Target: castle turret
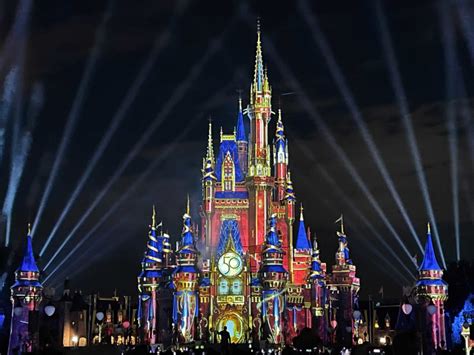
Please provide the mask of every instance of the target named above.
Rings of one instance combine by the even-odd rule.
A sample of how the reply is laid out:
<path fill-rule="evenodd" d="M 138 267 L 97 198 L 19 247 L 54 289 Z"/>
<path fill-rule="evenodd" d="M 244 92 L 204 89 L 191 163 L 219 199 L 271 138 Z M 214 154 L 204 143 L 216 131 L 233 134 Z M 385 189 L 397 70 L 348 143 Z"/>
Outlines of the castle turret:
<path fill-rule="evenodd" d="M 283 317 L 283 312 L 285 308 L 285 297 L 283 293 L 289 275 L 283 266 L 283 259 L 284 253 L 281 247 L 281 243 L 276 232 L 276 216 L 274 213 L 269 219 L 269 230 L 266 237 L 262 258 L 262 266 L 260 270 L 260 275 L 263 285 L 262 300 L 263 336 L 270 344 L 277 345 L 282 344 L 284 340 Z"/>
<path fill-rule="evenodd" d="M 295 219 L 295 209 L 296 199 L 292 183 L 290 170 L 289 172 L 288 170 L 286 178 L 286 186 L 285 190 L 284 203 L 286 207 L 286 214 L 285 212 L 287 227 L 288 253 L 288 263 L 290 278 L 290 282 L 293 282 L 294 278 L 293 272 L 294 260 L 294 245 L 293 230 L 293 226 Z"/>
<path fill-rule="evenodd" d="M 15 272 L 15 282 L 11 287 L 11 299 L 13 306 L 8 354 L 14 354 L 26 352 L 33 352 L 38 349 L 39 313 L 39 306 L 42 299 L 42 293 L 43 287 L 39 280 L 40 274 L 33 254 L 32 239 L 30 233 L 30 227 L 29 225 L 25 249 L 20 267 Z"/>
<path fill-rule="evenodd" d="M 215 173 L 215 164 L 213 148 L 212 131 L 212 124 L 210 121 L 209 123 L 208 142 L 206 156 L 204 160 L 202 183 L 203 193 L 203 200 L 202 211 L 205 217 L 205 223 L 203 226 L 205 237 L 204 245 L 208 248 L 211 244 L 212 223 L 212 219 L 214 208 L 214 204 L 215 184 L 217 180 Z"/>
<path fill-rule="evenodd" d="M 425 246 L 425 253 L 422 263 L 419 268 L 419 275 L 416 284 L 416 295 L 417 301 L 421 306 L 424 311 L 428 333 L 423 336 L 428 340 L 425 343 L 426 349 L 424 349 L 426 353 L 430 353 L 439 348 L 446 349 L 446 337 L 445 318 L 444 303 L 447 299 L 448 295 L 448 284 L 442 279 L 443 271 L 440 267 L 437 261 L 434 250 L 431 237 L 430 226 L 428 222 L 427 238 Z"/>
<path fill-rule="evenodd" d="M 284 128 L 281 113 L 281 108 L 278 111 L 278 119 L 276 127 L 276 131 L 274 145 L 274 164 L 275 174 L 276 196 L 275 196 L 277 201 L 281 201 L 284 199 L 285 195 L 286 180 L 288 168 L 289 159 L 288 154 L 288 142 L 284 134 Z"/>
<path fill-rule="evenodd" d="M 163 277 L 163 238 L 157 234 L 156 215 L 155 209 L 153 206 L 152 219 L 148 235 L 147 249 L 142 260 L 142 270 L 138 278 L 138 287 L 140 296 L 139 303 L 139 313 L 138 318 L 139 326 L 142 328 L 144 341 L 150 344 L 155 344 L 159 342 L 158 335 L 158 312 L 159 304 L 158 289 Z"/>
<path fill-rule="evenodd" d="M 327 283 L 328 288 L 331 294 L 331 321 L 336 321 L 335 341 L 339 344 L 346 346 L 352 346 L 354 339 L 355 326 L 353 316 L 354 307 L 358 299 L 358 293 L 360 286 L 360 280 L 356 276 L 356 268 L 353 264 L 350 258 L 347 237 L 344 230 L 343 215 L 338 220 L 340 223 L 340 229 L 336 234 L 338 238 L 338 248 L 336 254 L 336 264 L 332 266 L 332 273 Z"/>
<path fill-rule="evenodd" d="M 326 275 L 325 264 L 321 263 L 319 250 L 316 236 L 315 234 L 313 241 L 310 272 L 308 278 L 308 282 L 311 288 L 311 300 L 312 322 L 312 328 L 321 339 L 326 343 L 326 319 L 325 314 L 327 298 L 326 281 L 325 279 Z"/>
<path fill-rule="evenodd" d="M 183 228 L 180 245 L 177 251 L 177 266 L 172 276 L 172 280 L 174 287 L 172 320 L 178 334 L 178 340 L 180 344 L 190 343 L 195 340 L 196 332 L 196 322 L 199 312 L 199 308 L 198 281 L 200 274 L 197 264 L 198 253 L 195 246 L 194 238 L 191 227 L 192 225 L 189 206 L 189 197 L 188 197 L 186 213 L 183 216 Z"/>
<path fill-rule="evenodd" d="M 301 285 L 305 284 L 307 279 L 308 273 L 308 266 L 311 260 L 311 247 L 307 231 L 305 225 L 303 211 L 303 207 L 301 204 L 300 211 L 300 215 L 299 226 L 295 244 L 294 249 L 293 274 L 293 283 L 297 285 Z"/>
<path fill-rule="evenodd" d="M 248 140 L 245 128 L 244 121 L 242 106 L 242 100 L 239 96 L 239 109 L 237 118 L 236 133 L 236 139 L 238 148 L 239 160 L 240 167 L 245 176 L 248 171 Z"/>

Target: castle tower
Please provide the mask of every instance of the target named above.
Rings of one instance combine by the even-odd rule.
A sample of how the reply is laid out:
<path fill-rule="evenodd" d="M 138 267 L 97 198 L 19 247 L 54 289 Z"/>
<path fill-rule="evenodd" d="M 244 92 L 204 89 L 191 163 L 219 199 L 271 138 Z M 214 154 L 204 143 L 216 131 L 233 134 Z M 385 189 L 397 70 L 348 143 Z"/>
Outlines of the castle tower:
<path fill-rule="evenodd" d="M 215 188 L 215 184 L 217 180 L 214 170 L 215 168 L 215 162 L 213 149 L 212 128 L 212 124 L 210 121 L 209 123 L 208 142 L 206 155 L 202 172 L 203 174 L 202 181 L 203 197 L 202 212 L 205 220 L 203 224 L 203 229 L 205 236 L 205 240 L 204 244 L 207 250 L 211 245 L 211 236 L 213 228 L 212 220 L 213 220 Z"/>
<path fill-rule="evenodd" d="M 269 219 L 269 230 L 266 237 L 262 258 L 262 266 L 260 270 L 260 276 L 263 287 L 262 296 L 263 339 L 268 341 L 268 343 L 276 346 L 281 345 L 284 341 L 284 326 L 283 318 L 285 306 L 285 297 L 283 293 L 289 275 L 283 266 L 283 256 L 284 252 L 281 248 L 281 243 L 276 232 L 276 216 L 274 213 Z"/>
<path fill-rule="evenodd" d="M 320 253 L 318 247 L 316 234 L 313 239 L 312 254 L 310 272 L 308 279 L 311 289 L 311 296 L 312 328 L 324 343 L 326 343 L 326 328 L 327 324 L 326 319 L 327 292 L 326 287 L 326 265 L 320 262 Z"/>
<path fill-rule="evenodd" d="M 157 234 L 156 215 L 155 209 L 153 206 L 152 219 L 148 235 L 147 249 L 142 260 L 142 271 L 138 277 L 139 301 L 139 310 L 138 319 L 139 325 L 142 330 L 143 341 L 149 344 L 155 344 L 159 342 L 158 321 L 159 286 L 163 276 L 163 238 Z"/>
<path fill-rule="evenodd" d="M 248 113 L 250 120 L 250 143 L 248 149 L 248 172 L 246 181 L 249 195 L 249 251 L 257 261 L 261 255 L 260 249 L 263 244 L 266 233 L 266 226 L 269 215 L 270 205 L 272 198 L 272 190 L 274 186 L 274 178 L 271 174 L 270 157 L 270 148 L 268 142 L 268 125 L 271 119 L 271 88 L 269 84 L 266 70 L 264 69 L 261 45 L 261 38 L 260 27 L 257 30 L 257 40 L 254 79 L 250 91 L 250 103 Z M 252 271 L 255 272 L 258 268 L 258 263 L 251 263 Z"/>
<path fill-rule="evenodd" d="M 305 226 L 303 214 L 303 208 L 301 205 L 300 212 L 300 218 L 298 231 L 295 246 L 289 246 L 293 251 L 294 259 L 289 262 L 293 270 L 290 276 L 290 281 L 287 288 L 287 313 L 288 325 L 286 328 L 286 339 L 288 343 L 291 343 L 292 338 L 299 334 L 304 327 L 311 328 L 311 308 L 309 300 L 311 292 L 307 280 L 311 258 L 311 248 Z"/>
<path fill-rule="evenodd" d="M 294 248 L 293 275 L 293 283 L 297 285 L 301 285 L 305 284 L 307 279 L 309 266 L 311 261 L 311 247 L 308 236 L 304 221 L 303 208 L 301 204 L 300 211 L 300 215 L 299 226 L 296 241 Z"/>
<path fill-rule="evenodd" d="M 282 120 L 281 109 L 278 109 L 278 119 L 276 127 L 276 131 L 274 145 L 274 162 L 275 178 L 276 192 L 275 197 L 278 202 L 283 200 L 285 196 L 286 179 L 287 175 L 289 161 L 288 150 L 288 142 L 284 134 L 284 128 Z"/>
<path fill-rule="evenodd" d="M 8 354 L 11 355 L 21 352 L 31 352 L 36 351 L 38 347 L 39 315 L 39 306 L 42 299 L 42 285 L 39 281 L 40 273 L 33 254 L 32 239 L 30 235 L 30 228 L 29 226 L 24 254 L 21 265 L 15 272 L 15 282 L 11 287 L 11 297 L 13 308 L 11 323 Z"/>
<path fill-rule="evenodd" d="M 445 318 L 444 303 L 447 299 L 448 295 L 448 284 L 442 279 L 443 271 L 440 267 L 437 261 L 432 243 L 430 226 L 428 222 L 427 238 L 425 246 L 425 253 L 422 263 L 419 268 L 419 274 L 415 289 L 417 302 L 423 307 L 426 319 L 426 323 L 430 333 L 426 335 L 426 339 L 430 339 L 424 344 L 428 347 L 424 349 L 427 354 L 433 352 L 439 347 L 446 350 L 446 337 Z"/>
<path fill-rule="evenodd" d="M 179 344 L 185 344 L 194 341 L 196 336 L 196 322 L 199 312 L 198 280 L 200 275 L 199 269 L 197 267 L 197 261 L 198 253 L 195 246 L 194 237 L 191 228 L 192 227 L 189 205 L 189 195 L 188 197 L 186 213 L 183 216 L 183 229 L 181 237 L 181 241 L 177 253 L 177 267 L 173 273 L 172 280 L 174 286 L 172 320 L 176 328 Z"/>
<path fill-rule="evenodd" d="M 360 280 L 356 276 L 356 267 L 350 258 L 347 237 L 344 231 L 343 217 L 341 216 L 338 220 L 340 223 L 340 231 L 337 232 L 339 246 L 336 253 L 336 264 L 332 266 L 332 272 L 327 283 L 331 299 L 331 321 L 337 321 L 335 343 L 348 347 L 353 345 L 354 329 L 355 331 L 353 316 L 354 304 L 357 302 L 360 285 Z M 347 329 L 351 329 L 350 333 Z"/>
<path fill-rule="evenodd" d="M 236 132 L 236 138 L 238 149 L 240 167 L 245 176 L 247 175 L 248 169 L 248 140 L 245 128 L 242 107 L 242 100 L 239 96 L 239 110 L 237 119 Z"/>
<path fill-rule="evenodd" d="M 294 245 L 293 230 L 293 226 L 295 219 L 295 209 L 296 199 L 292 183 L 290 170 L 286 174 L 284 203 L 285 209 L 285 219 L 287 227 L 286 230 L 287 234 L 288 254 L 287 263 L 289 270 L 290 278 L 290 282 L 293 282 L 294 278 L 294 274 L 293 270 L 294 264 Z"/>

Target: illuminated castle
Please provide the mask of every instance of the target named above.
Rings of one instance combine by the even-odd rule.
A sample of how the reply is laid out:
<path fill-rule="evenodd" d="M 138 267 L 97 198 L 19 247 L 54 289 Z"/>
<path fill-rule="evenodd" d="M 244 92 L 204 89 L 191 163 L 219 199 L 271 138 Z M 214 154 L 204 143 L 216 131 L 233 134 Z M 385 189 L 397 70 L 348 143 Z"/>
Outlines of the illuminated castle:
<path fill-rule="evenodd" d="M 419 274 L 415 289 L 415 294 L 418 302 L 421 306 L 425 320 L 427 330 L 425 336 L 428 340 L 425 344 L 425 352 L 428 353 L 439 348 L 446 349 L 446 329 L 445 320 L 444 303 L 447 299 L 448 295 L 448 284 L 442 279 L 443 271 L 440 267 L 437 261 L 434 250 L 431 237 L 430 225 L 428 224 L 427 240 L 426 240 L 424 257 L 422 263 L 419 268 Z"/>
<path fill-rule="evenodd" d="M 171 250 L 168 235 L 162 232 L 156 222 L 154 209 L 147 247 L 138 281 L 140 296 L 138 316 L 142 341 L 151 344 L 173 341 L 182 344 L 198 341 L 215 341 L 215 331 L 221 331 L 226 325 L 233 343 L 267 341 L 272 345 L 291 343 L 303 328 L 309 328 L 324 341 L 332 341 L 352 345 L 355 335 L 352 315 L 357 303 L 359 280 L 356 276 L 356 268 L 351 261 L 342 218 L 335 263 L 330 274 L 326 274 L 326 265 L 320 261 L 316 239 L 311 240 L 309 229 L 306 229 L 301 206 L 298 226 L 294 226 L 296 202 L 289 169 L 289 150 L 280 109 L 276 115 L 276 128 L 274 138 L 270 137 L 269 128 L 273 114 L 271 105 L 272 91 L 263 61 L 260 34 L 258 29 L 254 75 L 250 90 L 250 103 L 244 111 L 240 99 L 236 125 L 232 134 L 224 134 L 221 129 L 219 147 L 215 156 L 212 127 L 209 122 L 207 151 L 203 160 L 202 178 L 201 235 L 197 235 L 197 226 L 192 223 L 188 207 L 183 217 L 183 233 L 176 251 Z M 251 132 L 247 135 L 244 123 L 244 113 L 249 119 Z M 332 330 L 330 340 L 326 330 L 331 326 Z"/>
<path fill-rule="evenodd" d="M 38 268 L 33 254 L 32 239 L 30 235 L 30 231 L 28 231 L 27 241 L 22 261 L 19 267 L 15 272 L 15 283 L 11 286 L 12 314 L 8 354 L 14 354 L 26 352 L 32 352 L 38 349 L 39 312 L 42 295 L 43 287 L 39 280 L 40 278 L 40 272 Z"/>

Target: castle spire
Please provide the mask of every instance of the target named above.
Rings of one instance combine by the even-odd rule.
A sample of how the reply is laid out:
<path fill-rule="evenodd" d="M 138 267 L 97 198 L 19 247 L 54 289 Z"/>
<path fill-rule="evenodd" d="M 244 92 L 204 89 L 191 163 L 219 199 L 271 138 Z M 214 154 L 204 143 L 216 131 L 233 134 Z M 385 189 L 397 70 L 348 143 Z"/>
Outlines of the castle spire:
<path fill-rule="evenodd" d="M 183 216 L 183 228 L 181 238 L 181 244 L 179 252 L 182 253 L 197 253 L 194 245 L 194 237 L 192 233 L 192 223 L 190 213 L 190 209 L 189 194 L 187 197 L 186 211 Z"/>
<path fill-rule="evenodd" d="M 163 242 L 162 238 L 156 232 L 157 228 L 156 221 L 156 212 L 154 204 L 152 210 L 152 219 L 148 235 L 147 250 L 145 254 L 145 262 L 151 263 L 155 262 L 162 263 Z"/>
<path fill-rule="evenodd" d="M 311 249 L 311 248 L 306 231 L 305 223 L 304 222 L 303 210 L 303 206 L 301 203 L 300 210 L 300 217 L 299 226 L 296 243 L 295 248 L 295 249 L 302 250 L 307 250 Z"/>
<path fill-rule="evenodd" d="M 206 155 L 206 161 L 210 161 L 213 167 L 214 167 L 215 161 L 213 148 L 212 129 L 212 124 L 211 120 L 209 120 L 208 137 L 208 141 Z"/>
<path fill-rule="evenodd" d="M 295 196 L 291 179 L 291 174 L 289 170 L 287 173 L 286 186 L 285 195 L 285 199 L 288 200 L 294 201 L 296 200 Z"/>
<path fill-rule="evenodd" d="M 437 261 L 432 242 L 431 233 L 430 223 L 428 223 L 427 226 L 427 237 L 425 246 L 425 250 L 424 257 L 419 269 L 420 271 L 427 270 L 425 271 L 432 270 L 437 270 L 435 271 L 441 270 L 441 269 Z"/>
<path fill-rule="evenodd" d="M 32 243 L 31 230 L 31 226 L 32 225 L 28 224 L 28 228 L 27 241 L 21 265 L 20 266 L 17 271 L 18 272 L 30 272 L 39 273 L 39 270 L 36 263 L 33 251 Z"/>
<path fill-rule="evenodd" d="M 247 138 L 245 130 L 243 114 L 242 107 L 242 99 L 240 95 L 239 96 L 239 110 L 237 119 L 236 132 L 236 141 L 239 142 L 247 142 Z"/>
<path fill-rule="evenodd" d="M 311 279 L 321 279 L 325 276 L 322 275 L 323 271 L 321 267 L 320 254 L 318 246 L 316 234 L 314 234 L 312 249 L 312 254 L 311 269 L 309 277 Z"/>
<path fill-rule="evenodd" d="M 257 23 L 257 35 L 256 54 L 254 74 L 254 80 L 253 87 L 254 91 L 262 91 L 264 83 L 264 69 L 262 52 L 261 45 L 261 38 L 260 21 L 258 18 Z"/>

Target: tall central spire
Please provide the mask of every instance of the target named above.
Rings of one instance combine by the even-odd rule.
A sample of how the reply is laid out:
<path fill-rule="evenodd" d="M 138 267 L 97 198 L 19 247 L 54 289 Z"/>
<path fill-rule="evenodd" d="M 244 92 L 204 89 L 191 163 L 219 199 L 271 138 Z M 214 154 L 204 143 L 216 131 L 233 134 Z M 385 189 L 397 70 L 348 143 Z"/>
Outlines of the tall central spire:
<path fill-rule="evenodd" d="M 262 91 L 263 87 L 264 76 L 263 55 L 262 57 L 261 39 L 260 22 L 261 21 L 257 20 L 257 34 L 256 57 L 255 61 L 254 80 L 254 90 L 257 91 Z"/>

